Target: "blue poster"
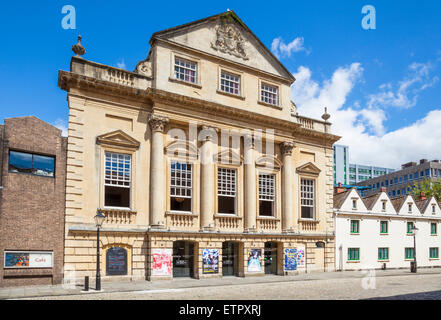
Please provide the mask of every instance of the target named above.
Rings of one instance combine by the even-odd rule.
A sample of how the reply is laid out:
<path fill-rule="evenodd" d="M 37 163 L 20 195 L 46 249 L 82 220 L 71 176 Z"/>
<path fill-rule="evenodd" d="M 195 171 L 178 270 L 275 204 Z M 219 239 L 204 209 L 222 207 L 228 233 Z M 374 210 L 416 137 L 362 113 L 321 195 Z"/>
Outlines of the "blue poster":
<path fill-rule="evenodd" d="M 218 273 L 219 252 L 219 250 L 217 249 L 204 249 L 202 258 L 203 260 L 203 272 L 204 274 L 209 273 Z"/>
<path fill-rule="evenodd" d="M 260 261 L 261 257 L 261 249 L 252 249 L 249 251 L 248 262 L 248 272 L 261 272 L 262 270 L 262 266 Z"/>
<path fill-rule="evenodd" d="M 293 270 L 297 270 L 297 249 L 293 248 L 294 249 L 285 249 L 285 270 L 289 271 Z"/>

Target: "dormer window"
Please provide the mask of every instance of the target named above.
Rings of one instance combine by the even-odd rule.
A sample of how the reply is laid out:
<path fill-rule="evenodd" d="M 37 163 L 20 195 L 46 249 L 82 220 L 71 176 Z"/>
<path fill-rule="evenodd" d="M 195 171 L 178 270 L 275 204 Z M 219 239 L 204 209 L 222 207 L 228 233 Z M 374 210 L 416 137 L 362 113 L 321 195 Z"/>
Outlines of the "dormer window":
<path fill-rule="evenodd" d="M 224 71 L 222 71 L 221 74 L 220 90 L 227 93 L 238 95 L 240 95 L 240 76 L 238 75 L 231 74 Z"/>
<path fill-rule="evenodd" d="M 279 104 L 278 99 L 279 97 L 278 88 L 277 86 L 273 86 L 262 82 L 261 85 L 261 102 L 263 102 L 271 105 L 278 106 Z"/>
<path fill-rule="evenodd" d="M 175 58 L 174 75 L 177 80 L 180 80 L 196 84 L 197 82 L 197 63 L 192 61 L 176 57 Z"/>

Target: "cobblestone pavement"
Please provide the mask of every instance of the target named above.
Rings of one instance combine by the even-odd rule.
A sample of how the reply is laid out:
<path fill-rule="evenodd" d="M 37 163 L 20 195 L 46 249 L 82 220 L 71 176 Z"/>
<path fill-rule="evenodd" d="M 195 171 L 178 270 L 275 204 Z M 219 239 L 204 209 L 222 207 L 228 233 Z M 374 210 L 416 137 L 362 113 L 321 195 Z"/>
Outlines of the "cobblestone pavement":
<path fill-rule="evenodd" d="M 338 272 L 318 274 L 309 274 L 292 277 L 285 277 L 271 276 L 256 278 L 228 278 L 207 280 L 181 279 L 171 281 L 130 283 L 124 286 L 120 283 L 103 285 L 104 292 L 97 293 L 92 290 L 88 293 L 77 294 L 73 292 L 68 295 L 46 296 L 42 295 L 29 299 L 54 299 L 58 300 L 73 299 L 98 300 L 109 299 L 132 300 L 159 300 L 164 299 L 183 300 L 187 299 L 220 300 L 242 300 L 255 299 L 259 300 L 300 299 L 410 299 L 432 299 L 441 300 L 441 269 L 422 271 L 416 274 L 401 270 L 395 271 L 375 271 L 375 277 L 372 273 L 362 272 Z"/>

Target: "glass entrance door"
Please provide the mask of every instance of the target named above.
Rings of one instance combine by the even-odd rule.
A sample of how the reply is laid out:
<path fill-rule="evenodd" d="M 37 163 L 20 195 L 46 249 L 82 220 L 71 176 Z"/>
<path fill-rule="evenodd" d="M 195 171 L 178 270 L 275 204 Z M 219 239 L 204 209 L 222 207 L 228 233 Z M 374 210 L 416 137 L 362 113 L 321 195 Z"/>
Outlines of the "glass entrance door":
<path fill-rule="evenodd" d="M 193 277 L 194 275 L 193 271 L 194 261 L 194 245 L 192 242 L 184 241 L 175 241 L 173 245 L 173 277 Z"/>
<path fill-rule="evenodd" d="M 267 242 L 265 243 L 264 254 L 264 262 L 265 274 L 277 274 L 277 243 L 275 242 Z"/>
<path fill-rule="evenodd" d="M 223 276 L 237 276 L 238 272 L 238 264 L 239 260 L 238 258 L 239 248 L 239 244 L 234 242 L 223 242 L 222 255 L 222 272 Z"/>

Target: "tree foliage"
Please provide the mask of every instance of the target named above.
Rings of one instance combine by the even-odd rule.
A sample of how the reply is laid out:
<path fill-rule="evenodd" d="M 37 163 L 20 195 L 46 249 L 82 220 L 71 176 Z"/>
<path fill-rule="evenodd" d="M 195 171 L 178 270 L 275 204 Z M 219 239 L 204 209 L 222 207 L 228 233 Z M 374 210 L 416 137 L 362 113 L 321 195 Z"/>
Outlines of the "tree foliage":
<path fill-rule="evenodd" d="M 416 198 L 418 199 L 422 191 L 424 193 L 427 198 L 434 196 L 438 202 L 441 202 L 441 179 L 426 179 L 421 182 L 415 183 L 412 188 L 412 195 Z"/>

